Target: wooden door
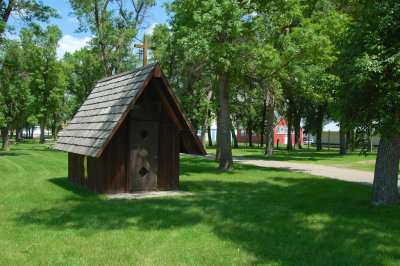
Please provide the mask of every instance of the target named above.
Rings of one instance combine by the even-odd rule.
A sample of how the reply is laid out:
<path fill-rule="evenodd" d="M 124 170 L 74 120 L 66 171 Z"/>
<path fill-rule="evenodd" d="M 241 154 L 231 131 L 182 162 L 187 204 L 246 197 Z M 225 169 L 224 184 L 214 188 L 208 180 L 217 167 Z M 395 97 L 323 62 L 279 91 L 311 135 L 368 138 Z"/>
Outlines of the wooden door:
<path fill-rule="evenodd" d="M 129 183 L 130 191 L 151 190 L 157 189 L 157 179 L 158 157 L 159 127 L 159 121 L 140 121 L 131 119 L 130 150 L 130 178 Z"/>

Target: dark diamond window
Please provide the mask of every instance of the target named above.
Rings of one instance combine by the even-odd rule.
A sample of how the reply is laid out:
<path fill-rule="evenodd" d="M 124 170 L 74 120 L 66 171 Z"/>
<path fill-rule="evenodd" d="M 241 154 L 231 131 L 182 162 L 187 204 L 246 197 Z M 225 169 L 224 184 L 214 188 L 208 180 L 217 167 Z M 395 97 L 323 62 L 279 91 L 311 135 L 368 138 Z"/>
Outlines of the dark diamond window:
<path fill-rule="evenodd" d="M 148 170 L 144 167 L 143 167 L 139 170 L 139 174 L 143 177 L 148 173 Z"/>
<path fill-rule="evenodd" d="M 142 138 L 143 139 L 144 139 L 150 134 L 145 130 L 144 129 L 139 133 Z"/>

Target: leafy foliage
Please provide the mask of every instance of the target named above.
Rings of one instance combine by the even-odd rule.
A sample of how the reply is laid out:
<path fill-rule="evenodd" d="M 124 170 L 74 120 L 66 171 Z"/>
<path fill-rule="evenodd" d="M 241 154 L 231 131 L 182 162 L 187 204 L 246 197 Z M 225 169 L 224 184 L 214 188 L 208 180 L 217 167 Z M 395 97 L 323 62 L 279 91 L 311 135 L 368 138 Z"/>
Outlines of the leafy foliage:
<path fill-rule="evenodd" d="M 0 40 L 3 36 L 3 33 L 7 30 L 13 30 L 13 27 L 7 24 L 10 16 L 14 16 L 19 18 L 22 22 L 29 23 L 36 19 L 37 20 L 42 22 L 46 22 L 50 17 L 54 17 L 58 18 L 60 17 L 57 11 L 49 6 L 43 5 L 42 1 L 32 0 L 0 0 Z"/>
<path fill-rule="evenodd" d="M 22 55 L 22 49 L 17 41 L 6 40 L 1 47 L 0 68 L 0 126 L 10 128 L 15 127 L 17 123 L 21 123 L 22 117 L 26 117 L 29 112 L 28 107 L 31 101 L 30 92 L 27 85 L 30 79 L 30 78 L 25 71 Z"/>
<path fill-rule="evenodd" d="M 63 61 L 66 65 L 67 75 L 66 74 L 67 82 L 67 92 L 75 97 L 74 99 L 70 99 L 69 103 L 71 110 L 70 116 L 73 116 L 86 99 L 98 81 L 105 76 L 105 72 L 101 62 L 101 56 L 93 50 L 89 49 L 87 46 L 71 54 L 67 52 L 64 56 Z"/>
<path fill-rule="evenodd" d="M 400 4 L 396 1 L 372 1 L 364 3 L 357 13 L 357 20 L 351 27 L 342 42 L 342 54 L 339 69 L 344 83 L 339 93 L 342 115 L 347 120 L 355 121 L 356 125 L 365 131 L 372 126 L 381 136 L 390 138 L 400 133 L 400 83 L 400 34 Z"/>
<path fill-rule="evenodd" d="M 26 70 L 29 74 L 31 78 L 29 83 L 30 91 L 35 100 L 32 106 L 32 110 L 41 121 L 41 142 L 44 142 L 44 123 L 50 114 L 58 113 L 62 105 L 61 104 L 63 100 L 66 85 L 62 63 L 57 60 L 56 53 L 57 46 L 62 34 L 60 29 L 56 25 L 48 26 L 45 31 L 38 25 L 34 24 L 31 29 L 23 29 L 21 32 L 21 44 L 23 48 L 24 57 L 26 66 Z"/>
<path fill-rule="evenodd" d="M 92 48 L 102 55 L 104 70 L 108 76 L 113 74 L 122 72 L 128 69 L 132 66 L 131 56 L 132 44 L 133 39 L 136 35 L 142 24 L 145 16 L 149 7 L 155 5 L 155 0 L 132 0 L 128 1 L 122 0 L 70 0 L 70 3 L 79 21 L 80 25 L 78 31 L 83 32 L 89 31 L 94 35 L 91 42 Z"/>

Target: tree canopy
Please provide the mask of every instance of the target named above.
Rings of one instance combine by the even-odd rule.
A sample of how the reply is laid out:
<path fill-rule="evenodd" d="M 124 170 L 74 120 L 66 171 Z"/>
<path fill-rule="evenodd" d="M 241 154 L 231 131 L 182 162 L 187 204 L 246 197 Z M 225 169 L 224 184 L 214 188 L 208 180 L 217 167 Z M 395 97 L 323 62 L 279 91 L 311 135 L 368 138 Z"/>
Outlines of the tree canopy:
<path fill-rule="evenodd" d="M 82 32 L 89 30 L 94 36 L 91 42 L 92 47 L 100 52 L 102 56 L 103 65 L 107 76 L 128 70 L 132 65 L 132 59 L 131 54 L 133 38 L 137 35 L 138 31 L 141 27 L 148 8 L 155 5 L 155 0 L 117 0 L 113 1 L 109 0 L 70 0 L 70 3 L 80 24 L 78 30 Z"/>
<path fill-rule="evenodd" d="M 5 30 L 13 30 L 13 26 L 9 25 L 8 23 L 10 16 L 14 16 L 23 22 L 29 23 L 35 20 L 42 22 L 46 22 L 51 17 L 60 17 L 57 11 L 49 6 L 43 5 L 42 1 L 32 0 L 0 0 L 0 41 L 3 37 Z"/>
<path fill-rule="evenodd" d="M 400 65 L 400 3 L 396 1 L 364 1 L 355 14 L 355 21 L 343 37 L 342 44 L 342 51 L 338 68 L 343 83 L 338 94 L 338 99 L 340 115 L 345 121 L 351 121 L 358 128 L 358 132 L 362 135 L 372 129 L 377 134 L 381 136 L 376 165 L 373 192 L 371 200 L 374 205 L 398 204 L 398 169 L 400 154 Z"/>

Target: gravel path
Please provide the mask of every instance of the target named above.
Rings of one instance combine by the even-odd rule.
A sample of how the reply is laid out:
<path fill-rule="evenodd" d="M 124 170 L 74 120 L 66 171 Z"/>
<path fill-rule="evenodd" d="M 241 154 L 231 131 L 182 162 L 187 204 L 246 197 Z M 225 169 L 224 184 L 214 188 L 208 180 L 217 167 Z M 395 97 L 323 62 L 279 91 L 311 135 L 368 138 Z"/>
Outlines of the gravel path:
<path fill-rule="evenodd" d="M 374 176 L 374 173 L 372 172 L 335 167 L 317 164 L 307 163 L 298 163 L 283 161 L 272 161 L 257 159 L 250 159 L 252 158 L 234 156 L 233 161 L 235 162 L 252 165 L 263 167 L 277 168 L 286 170 L 320 176 L 351 182 L 359 183 L 368 185 L 372 185 Z M 204 156 L 198 156 L 203 157 L 210 159 L 214 159 L 215 155 L 210 155 Z M 399 190 L 400 188 L 400 181 L 399 183 Z"/>

